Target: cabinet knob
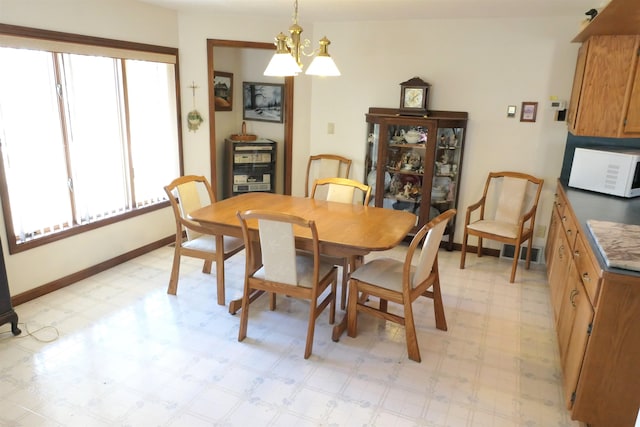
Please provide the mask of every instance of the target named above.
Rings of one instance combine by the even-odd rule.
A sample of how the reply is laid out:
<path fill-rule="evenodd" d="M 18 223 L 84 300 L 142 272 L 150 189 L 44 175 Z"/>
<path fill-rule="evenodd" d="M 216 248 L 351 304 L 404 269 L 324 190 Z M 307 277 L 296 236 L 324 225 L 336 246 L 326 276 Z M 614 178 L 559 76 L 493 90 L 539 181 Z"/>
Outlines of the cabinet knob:
<path fill-rule="evenodd" d="M 582 277 L 583 281 L 588 282 L 592 281 L 591 280 L 589 275 L 586 271 L 585 273 L 583 273 Z"/>

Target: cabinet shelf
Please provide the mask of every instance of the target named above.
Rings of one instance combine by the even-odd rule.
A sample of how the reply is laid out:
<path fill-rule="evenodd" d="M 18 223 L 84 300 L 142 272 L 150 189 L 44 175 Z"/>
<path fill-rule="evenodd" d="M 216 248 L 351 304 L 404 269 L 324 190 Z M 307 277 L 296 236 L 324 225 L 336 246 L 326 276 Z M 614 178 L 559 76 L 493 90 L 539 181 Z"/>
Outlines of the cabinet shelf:
<path fill-rule="evenodd" d="M 422 177 L 425 174 L 414 170 L 406 169 L 401 169 L 389 167 L 387 167 L 387 171 L 391 173 L 395 173 L 411 175 Z"/>

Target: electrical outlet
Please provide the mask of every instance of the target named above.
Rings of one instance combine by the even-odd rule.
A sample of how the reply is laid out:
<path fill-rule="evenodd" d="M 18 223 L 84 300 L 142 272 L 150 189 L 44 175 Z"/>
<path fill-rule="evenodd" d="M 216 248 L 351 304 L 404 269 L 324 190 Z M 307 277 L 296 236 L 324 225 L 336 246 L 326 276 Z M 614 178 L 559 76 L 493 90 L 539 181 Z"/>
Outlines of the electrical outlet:
<path fill-rule="evenodd" d="M 330 134 L 334 134 L 335 132 L 335 124 L 333 122 L 329 122 L 327 128 L 327 133 Z"/>

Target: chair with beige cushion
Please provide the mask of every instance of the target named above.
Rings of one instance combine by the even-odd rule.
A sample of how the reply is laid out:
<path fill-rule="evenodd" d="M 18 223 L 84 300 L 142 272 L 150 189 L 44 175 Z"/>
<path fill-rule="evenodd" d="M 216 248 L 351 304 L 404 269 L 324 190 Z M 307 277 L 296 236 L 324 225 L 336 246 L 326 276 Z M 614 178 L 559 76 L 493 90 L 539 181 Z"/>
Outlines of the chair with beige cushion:
<path fill-rule="evenodd" d="M 189 213 L 199 208 L 212 203 L 216 201 L 215 195 L 207 179 L 203 176 L 188 175 L 177 178 L 164 188 L 170 202 L 174 214 L 176 230 L 175 247 L 173 264 L 167 293 L 176 295 L 177 290 L 180 266 L 182 256 L 204 259 L 203 272 L 208 274 L 211 272 L 212 262 L 216 262 L 217 302 L 221 305 L 225 305 L 224 270 L 224 261 L 244 248 L 242 239 L 235 237 L 211 234 L 209 230 L 189 218 Z"/>
<path fill-rule="evenodd" d="M 331 154 L 317 154 L 309 157 L 305 185 L 305 197 L 308 197 L 311 192 L 314 182 L 318 179 L 334 177 L 348 178 L 352 161 L 352 160 L 342 156 Z"/>
<path fill-rule="evenodd" d="M 350 276 L 347 315 L 347 330 L 350 337 L 357 336 L 357 313 L 363 312 L 404 326 L 409 359 L 420 362 L 421 358 L 418 343 L 412 304 L 420 295 L 433 299 L 436 328 L 446 331 L 447 327 L 441 293 L 437 254 L 447 224 L 456 211 L 451 208 L 423 226 L 414 236 L 406 253 L 404 261 L 384 257 L 371 260 L 355 270 Z M 388 301 L 402 306 L 402 315 L 390 312 L 388 308 Z M 424 238 L 416 266 L 412 265 L 414 254 Z M 368 304 L 370 297 L 378 297 L 379 307 Z"/>
<path fill-rule="evenodd" d="M 311 198 L 320 198 L 324 200 L 343 203 L 358 204 L 368 206 L 371 194 L 371 188 L 367 185 L 351 179 L 343 178 L 325 178 L 323 179 L 318 179 L 314 182 L 311 193 Z M 346 258 L 328 257 L 324 256 L 327 261 L 331 260 L 337 265 L 342 265 L 341 309 L 344 309 L 346 305 L 346 300 L 347 284 L 350 267 L 357 261 L 354 259 Z M 323 196 L 319 197 L 320 193 Z"/>
<path fill-rule="evenodd" d="M 238 341 L 242 341 L 246 337 L 250 303 L 255 292 L 266 292 L 270 294 L 270 310 L 276 310 L 276 294 L 309 300 L 310 304 L 304 359 L 308 358 L 312 352 L 315 324 L 317 318 L 328 305 L 329 307 L 329 323 L 333 324 L 335 320 L 335 309 L 337 274 L 337 269 L 334 264 L 323 261 L 320 256 L 318 232 L 314 221 L 288 214 L 261 210 L 250 210 L 237 213 L 241 225 L 246 251 L 246 260 L 245 279 Z M 294 227 L 301 229 L 311 237 L 312 246 L 311 255 L 296 252 Z"/>
<path fill-rule="evenodd" d="M 516 172 L 490 172 L 485 184 L 482 198 L 467 208 L 465 221 L 460 268 L 464 270 L 467 247 L 468 235 L 478 237 L 478 246 L 477 251 L 478 257 L 482 256 L 483 248 L 483 239 L 488 239 L 514 245 L 515 250 L 510 277 L 510 283 L 514 282 L 522 244 L 528 240 L 525 268 L 529 270 L 532 248 L 532 244 L 535 221 L 536 211 L 544 180 L 524 173 Z"/>

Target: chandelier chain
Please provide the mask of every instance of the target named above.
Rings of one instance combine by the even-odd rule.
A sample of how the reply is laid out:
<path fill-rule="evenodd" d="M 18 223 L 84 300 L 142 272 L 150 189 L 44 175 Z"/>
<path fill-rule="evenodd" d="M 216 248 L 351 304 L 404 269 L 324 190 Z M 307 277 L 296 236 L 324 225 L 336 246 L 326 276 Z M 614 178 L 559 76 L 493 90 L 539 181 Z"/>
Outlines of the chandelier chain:
<path fill-rule="evenodd" d="M 298 23 L 298 0 L 294 0 L 294 13 L 292 19 L 293 23 L 296 24 Z"/>

